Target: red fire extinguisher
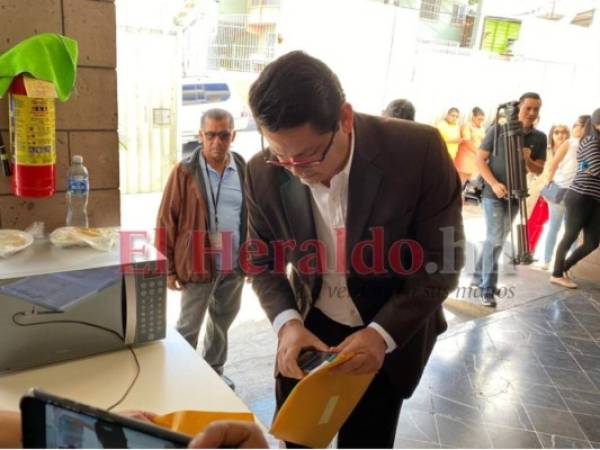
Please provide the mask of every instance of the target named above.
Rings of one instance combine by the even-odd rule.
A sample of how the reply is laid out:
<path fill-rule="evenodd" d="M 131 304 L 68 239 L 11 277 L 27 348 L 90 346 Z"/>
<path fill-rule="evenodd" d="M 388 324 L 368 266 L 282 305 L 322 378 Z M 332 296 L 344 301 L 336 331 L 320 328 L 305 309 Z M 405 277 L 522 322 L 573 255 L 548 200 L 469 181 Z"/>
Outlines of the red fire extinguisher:
<path fill-rule="evenodd" d="M 20 75 L 14 79 L 9 90 L 8 102 L 9 106 L 9 116 L 10 148 L 12 156 L 11 166 L 13 175 L 12 186 L 13 192 L 16 196 L 25 197 L 50 197 L 55 193 L 56 163 L 55 100 L 56 94 L 53 84 L 31 78 L 25 75 Z"/>

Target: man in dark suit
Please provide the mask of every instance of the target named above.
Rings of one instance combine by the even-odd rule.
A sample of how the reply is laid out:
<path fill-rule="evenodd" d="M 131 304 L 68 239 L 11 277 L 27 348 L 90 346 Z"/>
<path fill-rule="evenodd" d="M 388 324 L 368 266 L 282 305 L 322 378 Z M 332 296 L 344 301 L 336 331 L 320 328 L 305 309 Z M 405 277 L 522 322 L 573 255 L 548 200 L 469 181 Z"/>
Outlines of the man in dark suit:
<path fill-rule="evenodd" d="M 250 238 L 264 243 L 254 247 L 250 273 L 255 290 L 278 336 L 276 393 L 278 408 L 303 374 L 296 361 L 302 349 L 310 347 L 355 355 L 338 369 L 353 374 L 377 373 L 369 388 L 338 434 L 338 447 L 392 447 L 402 400 L 409 397 L 416 387 L 438 335 L 446 329 L 441 303 L 456 285 L 463 262 L 460 181 L 438 132 L 429 126 L 354 113 L 335 74 L 322 62 L 302 52 L 290 52 L 268 65 L 250 88 L 250 105 L 263 140 L 263 151 L 251 160 L 247 169 L 247 196 Z"/>

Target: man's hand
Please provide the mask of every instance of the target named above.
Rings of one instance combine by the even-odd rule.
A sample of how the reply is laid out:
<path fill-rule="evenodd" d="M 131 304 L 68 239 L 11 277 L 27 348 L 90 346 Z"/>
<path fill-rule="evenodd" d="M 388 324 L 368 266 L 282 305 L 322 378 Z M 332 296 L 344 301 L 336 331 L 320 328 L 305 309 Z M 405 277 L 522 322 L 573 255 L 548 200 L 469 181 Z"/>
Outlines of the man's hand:
<path fill-rule="evenodd" d="M 216 421 L 207 426 L 204 431 L 195 436 L 187 448 L 260 448 L 264 449 L 269 447 L 260 428 L 255 424 L 250 422 L 236 421 Z"/>
<path fill-rule="evenodd" d="M 174 274 L 172 275 L 168 275 L 167 278 L 167 287 L 172 290 L 180 291 L 184 289 L 182 285 L 177 278 L 178 277 Z"/>
<path fill-rule="evenodd" d="M 296 318 L 285 323 L 279 331 L 278 339 L 277 362 L 277 367 L 282 375 L 291 378 L 300 379 L 304 377 L 304 373 L 299 367 L 297 361 L 301 350 L 305 348 L 314 348 L 319 351 L 327 351 L 330 349 L 320 339 L 304 327 L 303 323 Z"/>
<path fill-rule="evenodd" d="M 331 370 L 339 372 L 358 375 L 362 374 L 375 373 L 382 367 L 385 355 L 386 345 L 385 341 L 381 335 L 372 327 L 367 327 L 350 335 L 341 344 L 330 350 L 341 355 L 350 353 L 354 355 L 352 358 Z"/>
<path fill-rule="evenodd" d="M 531 158 L 532 152 L 531 148 L 525 147 L 524 146 L 523 150 L 523 156 L 527 171 L 531 173 L 536 175 L 540 175 L 543 171 L 544 166 L 545 162 L 544 160 L 534 160 Z"/>
<path fill-rule="evenodd" d="M 503 183 L 497 182 L 493 184 L 492 183 L 491 187 L 493 191 L 498 198 L 503 198 L 507 196 L 508 195 L 508 191 L 506 187 Z"/>

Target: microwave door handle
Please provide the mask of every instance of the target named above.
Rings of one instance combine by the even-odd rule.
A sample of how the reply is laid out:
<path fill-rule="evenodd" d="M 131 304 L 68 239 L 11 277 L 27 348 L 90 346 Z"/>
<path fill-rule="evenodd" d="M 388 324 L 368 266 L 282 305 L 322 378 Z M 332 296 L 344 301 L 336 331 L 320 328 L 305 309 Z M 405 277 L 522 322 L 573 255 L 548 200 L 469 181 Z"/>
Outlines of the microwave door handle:
<path fill-rule="evenodd" d="M 124 340 L 126 345 L 131 345 L 135 342 L 137 321 L 137 295 L 135 273 L 124 273 L 125 291 L 125 333 Z"/>

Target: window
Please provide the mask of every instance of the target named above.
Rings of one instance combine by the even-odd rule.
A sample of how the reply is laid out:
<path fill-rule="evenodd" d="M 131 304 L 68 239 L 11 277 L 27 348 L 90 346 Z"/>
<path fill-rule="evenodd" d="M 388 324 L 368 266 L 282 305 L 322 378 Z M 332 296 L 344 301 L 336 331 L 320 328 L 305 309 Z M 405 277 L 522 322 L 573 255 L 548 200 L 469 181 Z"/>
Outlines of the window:
<path fill-rule="evenodd" d="M 248 21 L 248 15 L 224 15 L 219 18 L 217 32 L 214 36 L 208 50 L 208 70 L 222 70 L 248 72 L 260 72 L 266 64 L 274 58 L 277 35 L 275 23 L 264 24 L 257 28 Z"/>
<path fill-rule="evenodd" d="M 422 0 L 420 7 L 420 15 L 419 13 L 420 18 L 432 20 L 438 20 L 440 15 L 441 0 Z"/>
<path fill-rule="evenodd" d="M 464 25 L 468 10 L 468 5 L 458 4 L 454 4 L 452 8 L 451 24 L 458 25 Z"/>
<path fill-rule="evenodd" d="M 521 22 L 516 20 L 512 20 L 503 18 L 486 17 L 484 21 L 484 27 L 482 33 L 481 49 L 491 52 L 503 55 L 510 55 L 512 51 L 512 46 L 518 39 L 520 34 Z"/>

